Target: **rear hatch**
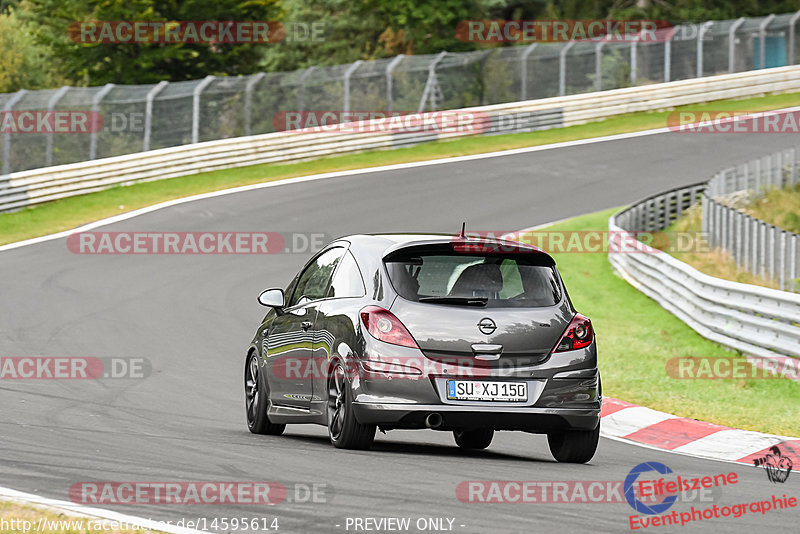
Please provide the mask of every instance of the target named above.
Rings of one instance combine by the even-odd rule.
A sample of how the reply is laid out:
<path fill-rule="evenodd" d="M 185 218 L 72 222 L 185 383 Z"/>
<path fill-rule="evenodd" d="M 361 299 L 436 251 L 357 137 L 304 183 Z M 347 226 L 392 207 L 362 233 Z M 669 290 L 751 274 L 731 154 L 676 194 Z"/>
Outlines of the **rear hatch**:
<path fill-rule="evenodd" d="M 442 243 L 416 245 L 391 251 L 384 259 L 391 283 L 399 295 L 390 309 L 405 325 L 427 358 L 444 363 L 463 361 L 478 367 L 514 369 L 538 364 L 545 360 L 570 322 L 574 313 L 564 294 L 552 257 L 532 247 L 507 247 L 465 246 L 464 242 L 449 241 Z"/>

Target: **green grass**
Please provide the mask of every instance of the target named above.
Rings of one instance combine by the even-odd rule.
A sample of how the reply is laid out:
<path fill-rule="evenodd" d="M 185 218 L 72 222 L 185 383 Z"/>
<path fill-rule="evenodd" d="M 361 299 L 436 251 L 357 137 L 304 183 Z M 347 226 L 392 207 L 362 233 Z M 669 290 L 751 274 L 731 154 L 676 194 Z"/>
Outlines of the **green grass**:
<path fill-rule="evenodd" d="M 796 184 L 795 187 L 779 189 L 772 188 L 753 199 L 744 207 L 744 211 L 756 218 L 788 231 L 800 234 L 800 184 Z"/>
<path fill-rule="evenodd" d="M 702 337 L 658 304 L 615 275 L 610 266 L 606 253 L 563 253 L 554 255 L 576 309 L 591 319 L 596 329 L 604 395 L 647 406 L 653 409 L 733 427 L 791 436 L 800 436 L 800 384 L 786 379 L 756 380 L 691 380 L 670 378 L 666 371 L 666 362 L 673 357 L 731 357 L 733 353 Z M 607 218 L 618 210 L 609 210 L 579 217 L 551 226 L 546 230 L 607 230 Z"/>
<path fill-rule="evenodd" d="M 211 172 L 159 181 L 114 188 L 101 192 L 64 199 L 10 213 L 0 214 L 0 245 L 69 229 L 88 222 L 168 200 L 233 187 L 319 173 L 487 152 L 547 144 L 656 128 L 665 126 L 670 111 L 633 113 L 583 125 L 535 132 L 471 138 L 428 143 L 408 148 L 367 152 L 355 155 L 340 156 L 293 164 L 267 164 Z M 704 104 L 685 106 L 675 109 L 708 110 L 765 110 L 800 105 L 800 92 L 741 100 L 722 100 Z"/>

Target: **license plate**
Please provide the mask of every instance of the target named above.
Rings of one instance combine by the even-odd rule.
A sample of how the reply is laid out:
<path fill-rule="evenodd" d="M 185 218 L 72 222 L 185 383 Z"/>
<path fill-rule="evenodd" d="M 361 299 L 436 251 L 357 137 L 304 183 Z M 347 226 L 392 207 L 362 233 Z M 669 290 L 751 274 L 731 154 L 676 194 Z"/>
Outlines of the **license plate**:
<path fill-rule="evenodd" d="M 522 402 L 527 401 L 527 383 L 521 382 L 479 381 L 467 381 L 447 380 L 447 400 L 487 401 L 514 402 Z"/>

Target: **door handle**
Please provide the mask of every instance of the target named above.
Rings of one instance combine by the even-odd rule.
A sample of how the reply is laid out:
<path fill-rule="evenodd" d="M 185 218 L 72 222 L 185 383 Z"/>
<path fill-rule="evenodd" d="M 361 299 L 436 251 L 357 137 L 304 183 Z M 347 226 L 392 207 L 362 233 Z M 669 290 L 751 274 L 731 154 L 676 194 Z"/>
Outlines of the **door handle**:
<path fill-rule="evenodd" d="M 502 353 L 503 346 L 499 344 L 493 344 L 478 343 L 471 345 L 471 347 L 474 354 L 498 354 Z"/>
<path fill-rule="evenodd" d="M 301 328 L 305 331 L 309 330 L 311 328 L 312 324 L 312 322 L 308 321 L 303 321 L 301 324 Z"/>

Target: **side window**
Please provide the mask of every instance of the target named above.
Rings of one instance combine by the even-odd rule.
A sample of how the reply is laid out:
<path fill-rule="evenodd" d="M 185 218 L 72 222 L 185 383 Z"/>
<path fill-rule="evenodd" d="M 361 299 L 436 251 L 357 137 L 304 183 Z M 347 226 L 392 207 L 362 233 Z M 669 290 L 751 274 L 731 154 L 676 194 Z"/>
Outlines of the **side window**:
<path fill-rule="evenodd" d="M 335 273 L 329 290 L 327 296 L 330 297 L 360 297 L 365 295 L 366 291 L 360 271 L 356 262 L 349 250 L 343 256 L 339 266 Z"/>
<path fill-rule="evenodd" d="M 298 280 L 291 299 L 289 303 L 289 307 L 320 299 L 324 297 L 333 272 L 342 256 L 345 250 L 341 247 L 336 247 L 328 250 L 319 256 L 303 271 Z"/>

